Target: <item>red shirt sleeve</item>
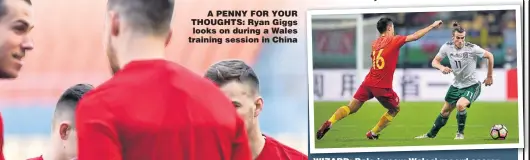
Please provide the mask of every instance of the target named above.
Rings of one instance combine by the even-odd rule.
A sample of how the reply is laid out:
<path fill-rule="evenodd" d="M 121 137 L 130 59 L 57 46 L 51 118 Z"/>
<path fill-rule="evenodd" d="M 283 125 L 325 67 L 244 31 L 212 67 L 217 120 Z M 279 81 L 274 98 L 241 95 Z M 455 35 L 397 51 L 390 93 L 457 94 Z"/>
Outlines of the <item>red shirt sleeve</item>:
<path fill-rule="evenodd" d="M 244 122 L 240 117 L 236 117 L 236 123 L 237 131 L 236 138 L 234 142 L 232 153 L 233 157 L 232 160 L 250 160 L 252 159 L 252 155 L 250 149 L 248 138 Z"/>
<path fill-rule="evenodd" d="M 399 35 L 395 35 L 397 36 L 394 36 L 394 44 L 395 44 L 397 48 L 399 48 L 405 44 L 406 42 L 406 36 Z"/>
<path fill-rule="evenodd" d="M 78 159 L 85 160 L 122 160 L 121 147 L 115 126 L 114 127 L 113 120 L 114 116 L 107 108 L 107 104 L 98 99 L 93 95 L 86 95 L 78 105 L 76 112 L 76 122 L 78 138 Z"/>

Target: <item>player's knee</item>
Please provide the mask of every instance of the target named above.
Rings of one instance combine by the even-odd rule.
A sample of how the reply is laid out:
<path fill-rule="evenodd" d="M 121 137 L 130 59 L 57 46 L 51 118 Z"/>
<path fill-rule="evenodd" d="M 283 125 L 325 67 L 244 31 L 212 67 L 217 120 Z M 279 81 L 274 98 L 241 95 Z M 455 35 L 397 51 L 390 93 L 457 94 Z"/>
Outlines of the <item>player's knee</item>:
<path fill-rule="evenodd" d="M 394 107 L 392 107 L 388 109 L 388 113 L 393 116 L 396 116 L 400 111 L 400 107 L 398 106 Z"/>
<path fill-rule="evenodd" d="M 457 103 L 456 106 L 458 111 L 462 111 L 466 110 L 466 109 L 469 104 L 470 103 L 463 102 L 459 102 L 461 103 Z"/>
<path fill-rule="evenodd" d="M 466 110 L 466 107 L 464 105 L 463 107 L 459 107 L 457 108 L 459 112 L 462 112 Z"/>
<path fill-rule="evenodd" d="M 470 102 L 469 100 L 463 97 L 461 98 L 457 101 L 456 106 L 458 111 L 463 111 L 469 106 Z"/>

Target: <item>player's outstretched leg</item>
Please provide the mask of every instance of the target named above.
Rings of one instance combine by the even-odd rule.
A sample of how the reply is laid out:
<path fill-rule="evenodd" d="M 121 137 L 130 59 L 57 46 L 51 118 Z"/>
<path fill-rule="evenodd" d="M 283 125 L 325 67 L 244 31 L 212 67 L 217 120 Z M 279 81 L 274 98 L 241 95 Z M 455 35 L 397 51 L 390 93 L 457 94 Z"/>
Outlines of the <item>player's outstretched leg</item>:
<path fill-rule="evenodd" d="M 428 133 L 414 138 L 418 139 L 431 138 L 435 138 L 438 133 L 443 126 L 445 126 L 448 120 L 448 118 L 453 110 L 455 106 L 451 106 L 448 102 L 445 102 L 440 113 L 436 119 L 433 126 Z"/>
<path fill-rule="evenodd" d="M 467 113 L 466 108 L 469 106 L 470 102 L 467 98 L 462 97 L 462 98 L 459 99 L 456 105 L 457 107 L 458 112 L 456 117 L 457 121 L 458 129 L 455 139 L 464 139 L 464 131 L 467 117 Z"/>
<path fill-rule="evenodd" d="M 379 139 L 379 133 L 384 129 L 393 121 L 394 117 L 396 117 L 400 110 L 399 103 L 399 99 L 395 93 L 396 92 L 390 91 L 389 94 L 383 93 L 381 94 L 386 95 L 392 95 L 390 96 L 376 97 L 378 100 L 383 106 L 384 107 L 388 109 L 388 111 L 383 114 L 378 122 L 371 130 L 366 133 L 366 137 L 369 139 Z"/>
<path fill-rule="evenodd" d="M 343 106 L 337 109 L 335 113 L 331 116 L 331 118 L 322 124 L 317 133 L 317 137 L 315 137 L 319 140 L 322 139 L 325 134 L 330 130 L 332 125 L 338 121 L 346 117 L 351 114 L 356 113 L 360 108 L 364 102 L 358 100 L 354 98 L 349 104 L 348 106 Z"/>

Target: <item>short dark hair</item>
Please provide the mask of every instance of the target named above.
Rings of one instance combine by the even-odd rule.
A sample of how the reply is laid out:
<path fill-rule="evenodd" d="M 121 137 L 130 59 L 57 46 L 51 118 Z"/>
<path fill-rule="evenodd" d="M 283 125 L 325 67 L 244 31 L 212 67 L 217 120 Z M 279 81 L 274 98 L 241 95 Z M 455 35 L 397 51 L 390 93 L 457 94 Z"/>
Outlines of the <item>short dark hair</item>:
<path fill-rule="evenodd" d="M 392 19 L 384 17 L 382 19 L 381 17 L 377 23 L 377 29 L 381 35 L 383 33 L 387 30 L 388 25 L 394 24 L 393 23 Z"/>
<path fill-rule="evenodd" d="M 221 61 L 212 65 L 207 71 L 204 76 L 206 78 L 214 82 L 217 86 L 222 86 L 230 82 L 235 81 L 246 83 L 250 84 L 253 89 L 257 92 L 259 91 L 259 80 L 256 74 L 252 68 L 244 62 L 240 60 L 224 60 L 226 61 Z"/>
<path fill-rule="evenodd" d="M 171 18 L 172 18 L 174 7 L 174 0 L 108 0 L 108 9 L 115 9 L 119 14 L 125 18 L 130 25 L 141 32 L 160 35 L 168 33 L 170 29 Z"/>
<path fill-rule="evenodd" d="M 465 29 L 460 25 L 456 22 L 454 22 L 453 25 L 453 29 L 452 34 L 456 33 L 456 32 L 460 33 L 464 33 L 465 31 Z"/>
<path fill-rule="evenodd" d="M 0 0 L 0 19 L 3 18 L 4 15 L 7 14 L 7 9 L 8 9 L 5 5 L 5 1 L 7 0 Z M 31 0 L 22 0 L 24 1 L 30 5 L 32 5 L 32 4 Z"/>
<path fill-rule="evenodd" d="M 94 88 L 92 85 L 88 84 L 77 84 L 69 88 L 62 94 L 57 103 L 55 110 L 55 115 L 58 115 L 66 113 L 68 117 L 73 119 L 75 111 L 79 102 L 85 94 Z"/>

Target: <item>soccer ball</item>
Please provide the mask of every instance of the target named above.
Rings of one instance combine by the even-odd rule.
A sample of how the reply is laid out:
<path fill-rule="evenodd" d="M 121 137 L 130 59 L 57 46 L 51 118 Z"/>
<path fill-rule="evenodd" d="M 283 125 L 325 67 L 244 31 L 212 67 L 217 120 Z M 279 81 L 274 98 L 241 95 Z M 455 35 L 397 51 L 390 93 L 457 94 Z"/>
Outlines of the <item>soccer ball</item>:
<path fill-rule="evenodd" d="M 502 140 L 506 139 L 506 138 L 508 134 L 508 130 L 505 125 L 499 124 L 497 124 L 493 126 L 490 131 L 490 136 L 495 140 Z"/>

